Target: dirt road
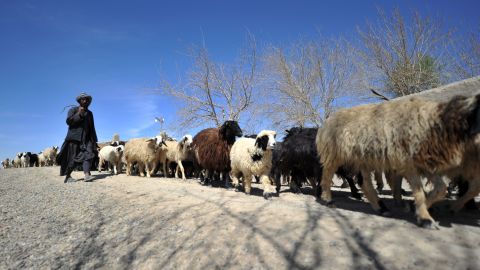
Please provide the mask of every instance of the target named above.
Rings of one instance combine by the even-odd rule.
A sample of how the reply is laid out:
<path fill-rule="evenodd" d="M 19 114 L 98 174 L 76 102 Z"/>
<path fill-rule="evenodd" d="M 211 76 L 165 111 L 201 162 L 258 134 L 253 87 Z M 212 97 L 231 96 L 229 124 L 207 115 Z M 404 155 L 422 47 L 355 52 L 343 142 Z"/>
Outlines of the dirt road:
<path fill-rule="evenodd" d="M 269 201 L 262 199 L 260 190 L 250 196 L 226 189 L 201 186 L 196 180 L 129 177 L 124 175 L 112 176 L 105 174 L 98 175 L 98 180 L 91 183 L 79 182 L 64 185 L 57 168 L 40 168 L 10 169 L 0 171 L 0 269 L 98 268 L 113 269 L 133 268 L 138 269 L 386 269 L 480 269 L 480 212 L 463 212 L 453 216 L 441 213 L 434 216 L 441 224 L 439 231 L 421 229 L 415 225 L 413 214 L 394 207 L 390 196 L 385 196 L 387 206 L 393 209 L 393 216 L 388 218 L 375 215 L 367 203 L 349 198 L 347 189 L 334 189 L 338 209 L 330 209 L 317 203 L 312 196 L 284 192 Z M 81 173 L 74 173 L 74 177 L 81 178 Z"/>

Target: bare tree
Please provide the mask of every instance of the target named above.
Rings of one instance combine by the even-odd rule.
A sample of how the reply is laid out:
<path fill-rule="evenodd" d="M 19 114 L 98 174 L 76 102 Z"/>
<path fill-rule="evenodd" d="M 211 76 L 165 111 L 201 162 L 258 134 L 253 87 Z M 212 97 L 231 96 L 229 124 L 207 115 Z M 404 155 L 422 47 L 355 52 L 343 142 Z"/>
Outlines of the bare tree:
<path fill-rule="evenodd" d="M 455 45 L 455 51 L 457 52 L 456 59 L 453 66 L 455 75 L 457 75 L 458 79 L 463 79 L 472 77 L 480 75 L 480 25 L 477 31 L 471 31 L 466 37 L 459 37 Z"/>
<path fill-rule="evenodd" d="M 354 89 L 355 59 L 354 49 L 344 40 L 324 39 L 316 42 L 297 42 L 287 49 L 271 47 L 265 57 L 267 80 L 269 98 L 265 100 L 270 102 L 263 107 L 275 126 L 286 127 L 293 125 L 306 126 L 320 126 L 323 122 L 334 110 L 337 105 L 336 100 L 348 90 Z"/>
<path fill-rule="evenodd" d="M 357 29 L 365 46 L 363 53 L 365 64 L 371 64 L 378 75 L 380 84 L 373 84 L 372 89 L 376 86 L 397 96 L 401 96 L 429 89 L 438 86 L 447 79 L 443 69 L 449 62 L 446 51 L 446 46 L 451 40 L 451 31 L 445 31 L 440 20 L 434 20 L 428 17 L 423 17 L 417 12 L 412 13 L 412 21 L 407 23 L 399 10 L 395 9 L 390 17 L 379 9 L 380 18 L 377 24 L 367 23 L 366 30 Z"/>
<path fill-rule="evenodd" d="M 252 97 L 257 79 L 257 51 L 255 39 L 252 35 L 248 35 L 248 45 L 241 52 L 237 60 L 232 64 L 228 65 L 215 62 L 211 59 L 205 46 L 194 48 L 189 55 L 194 59 L 193 67 L 187 75 L 185 84 L 174 85 L 165 80 L 161 80 L 160 88 L 160 92 L 174 97 L 182 104 L 178 112 L 181 128 L 189 128 L 201 126 L 210 123 L 218 127 L 226 120 L 239 120 L 242 113 L 246 111 L 255 102 Z"/>

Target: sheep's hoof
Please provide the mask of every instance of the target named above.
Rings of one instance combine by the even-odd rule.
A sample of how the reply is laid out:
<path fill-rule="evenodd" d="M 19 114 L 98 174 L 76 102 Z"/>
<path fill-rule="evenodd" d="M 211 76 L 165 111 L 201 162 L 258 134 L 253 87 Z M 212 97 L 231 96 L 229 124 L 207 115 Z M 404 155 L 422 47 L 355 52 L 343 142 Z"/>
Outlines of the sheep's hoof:
<path fill-rule="evenodd" d="M 269 199 L 275 194 L 271 192 L 264 192 L 263 195 L 264 199 L 268 200 Z"/>
<path fill-rule="evenodd" d="M 381 200 L 379 200 L 378 203 L 380 208 L 379 210 L 379 214 L 382 216 L 386 217 L 390 217 L 391 215 L 390 211 L 389 210 L 386 206 L 385 203 Z"/>
<path fill-rule="evenodd" d="M 356 198 L 354 199 L 360 200 L 362 199 L 362 195 L 360 193 L 356 192 L 351 192 L 351 197 Z"/>
<path fill-rule="evenodd" d="M 336 208 L 335 202 L 332 200 L 327 202 L 326 201 L 326 206 L 330 208 Z"/>
<path fill-rule="evenodd" d="M 419 223 L 419 227 L 420 226 L 423 228 L 434 230 L 439 230 L 439 226 L 438 225 L 435 221 L 428 219 L 420 219 L 418 223 Z"/>

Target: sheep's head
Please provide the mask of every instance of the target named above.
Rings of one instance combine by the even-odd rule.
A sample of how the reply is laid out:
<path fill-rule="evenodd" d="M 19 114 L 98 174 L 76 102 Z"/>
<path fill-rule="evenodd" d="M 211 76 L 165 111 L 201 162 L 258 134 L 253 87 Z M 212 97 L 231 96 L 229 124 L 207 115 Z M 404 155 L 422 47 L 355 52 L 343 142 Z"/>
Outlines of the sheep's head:
<path fill-rule="evenodd" d="M 120 146 L 115 147 L 115 151 L 120 154 L 122 154 L 124 150 L 124 146 L 122 145 L 118 145 Z"/>
<path fill-rule="evenodd" d="M 113 147 L 118 146 L 120 145 L 120 142 L 118 141 L 111 141 L 110 146 L 115 146 Z"/>
<path fill-rule="evenodd" d="M 23 156 L 23 153 L 17 153 L 17 157 L 20 158 Z"/>
<path fill-rule="evenodd" d="M 167 146 L 165 142 L 166 141 L 166 137 L 161 135 L 158 135 L 154 137 L 150 140 L 153 140 L 155 142 L 156 146 L 161 146 L 163 144 L 165 146 Z"/>
<path fill-rule="evenodd" d="M 276 138 L 276 133 L 275 131 L 267 130 L 263 130 L 258 134 L 256 138 L 255 145 L 256 146 L 264 151 L 268 149 L 270 150 L 274 148 L 276 143 L 275 136 Z"/>
<path fill-rule="evenodd" d="M 181 147 L 187 147 L 188 149 L 191 145 L 193 141 L 192 135 L 186 134 L 188 135 L 183 136 L 179 143 L 183 146 Z"/>
<path fill-rule="evenodd" d="M 303 128 L 301 127 L 293 127 L 287 130 L 284 131 L 286 131 L 286 135 L 284 139 L 285 139 L 296 134 L 298 134 L 302 132 Z"/>
<path fill-rule="evenodd" d="M 234 140 L 235 142 L 235 137 L 240 137 L 244 134 L 239 126 L 237 121 L 228 120 L 230 121 L 225 121 L 223 125 L 220 127 L 219 132 L 223 138 L 227 140 L 228 142 L 233 144 Z"/>

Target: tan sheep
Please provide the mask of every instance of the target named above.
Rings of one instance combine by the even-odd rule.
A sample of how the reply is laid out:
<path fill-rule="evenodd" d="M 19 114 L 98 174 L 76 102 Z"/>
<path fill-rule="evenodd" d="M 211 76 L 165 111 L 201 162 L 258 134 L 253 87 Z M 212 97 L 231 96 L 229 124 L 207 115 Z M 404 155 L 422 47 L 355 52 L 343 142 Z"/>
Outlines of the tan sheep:
<path fill-rule="evenodd" d="M 55 165 L 55 162 L 58 149 L 58 146 L 51 146 L 53 147 L 49 147 L 42 151 L 42 153 L 45 159 L 45 162 L 47 166 L 51 166 Z"/>
<path fill-rule="evenodd" d="M 317 148 L 321 163 L 324 167 L 321 184 L 322 188 L 322 199 L 328 203 L 332 202 L 330 187 L 332 182 L 333 175 L 339 166 L 347 165 L 362 173 L 364 179 L 362 189 L 375 210 L 381 213 L 386 210 L 373 188 L 369 175 L 373 171 L 390 171 L 405 177 L 410 184 L 415 199 L 417 219 L 422 226 L 436 227 L 433 219 L 428 212 L 428 206 L 442 198 L 445 194 L 446 186 L 439 176 L 448 173 L 453 174 L 465 166 L 471 166 L 465 162 L 466 150 L 475 146 L 474 141 L 480 131 L 479 101 L 480 95 L 470 97 L 457 96 L 446 102 L 429 101 L 421 98 L 411 98 L 391 101 L 379 104 L 369 104 L 339 111 L 326 120 L 323 126 L 319 129 L 316 139 Z M 421 180 L 421 175 L 429 177 L 436 188 L 426 198 Z"/>
<path fill-rule="evenodd" d="M 137 138 L 131 139 L 125 144 L 124 155 L 127 167 L 126 172 L 127 175 L 131 175 L 132 166 L 136 162 L 139 170 L 140 176 L 145 176 L 145 171 L 147 177 L 151 177 L 151 175 L 155 167 L 157 160 L 158 151 L 163 143 L 165 144 L 164 138 L 160 135 L 150 138 Z"/>
<path fill-rule="evenodd" d="M 193 160 L 193 151 L 191 150 L 192 136 L 187 134 L 188 135 L 183 136 L 179 142 L 173 141 L 166 141 L 167 147 L 165 157 L 167 161 L 163 164 L 167 163 L 167 167 L 170 162 L 176 162 L 177 166 L 175 170 L 175 177 L 178 178 L 179 168 L 182 175 L 182 180 L 186 180 L 185 172 L 183 166 L 182 161 L 189 160 Z"/>

